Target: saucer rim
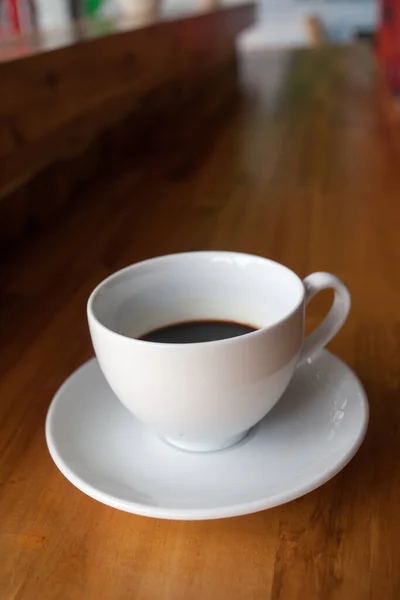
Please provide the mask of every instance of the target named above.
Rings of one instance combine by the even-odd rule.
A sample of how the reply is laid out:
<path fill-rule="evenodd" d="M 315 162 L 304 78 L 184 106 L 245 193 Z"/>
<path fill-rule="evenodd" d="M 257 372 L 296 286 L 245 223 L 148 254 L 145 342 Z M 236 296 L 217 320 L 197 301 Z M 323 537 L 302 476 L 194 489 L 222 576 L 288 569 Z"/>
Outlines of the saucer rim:
<path fill-rule="evenodd" d="M 45 426 L 45 437 L 50 456 L 58 469 L 70 483 L 86 495 L 103 504 L 122 511 L 141 516 L 169 520 L 191 521 L 230 518 L 259 512 L 279 506 L 295 500 L 317 489 L 329 481 L 347 466 L 359 449 L 365 437 L 369 422 L 369 403 L 363 384 L 350 366 L 334 354 L 323 348 L 315 357 L 312 362 L 322 354 L 328 354 L 330 359 L 338 361 L 346 370 L 350 371 L 358 386 L 363 410 L 363 422 L 351 448 L 339 462 L 335 464 L 323 474 L 290 492 L 283 492 L 260 499 L 220 507 L 204 508 L 184 508 L 151 506 L 133 501 L 126 501 L 106 492 L 101 491 L 85 481 L 71 469 L 58 452 L 52 431 L 53 416 L 57 406 L 71 382 L 81 371 L 98 362 L 96 356 L 88 360 L 69 375 L 54 395 L 47 412 Z"/>

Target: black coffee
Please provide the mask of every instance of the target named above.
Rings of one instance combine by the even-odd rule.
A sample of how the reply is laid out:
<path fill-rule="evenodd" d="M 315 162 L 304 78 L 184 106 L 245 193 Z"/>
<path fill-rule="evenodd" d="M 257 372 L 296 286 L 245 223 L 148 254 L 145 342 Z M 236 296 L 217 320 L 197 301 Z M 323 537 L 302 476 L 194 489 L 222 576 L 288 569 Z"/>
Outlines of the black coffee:
<path fill-rule="evenodd" d="M 162 343 L 166 343 L 183 344 L 205 342 L 228 339 L 256 331 L 256 328 L 248 325 L 227 321 L 214 321 L 200 321 L 186 322 L 170 325 L 150 332 L 140 337 L 141 340 Z"/>

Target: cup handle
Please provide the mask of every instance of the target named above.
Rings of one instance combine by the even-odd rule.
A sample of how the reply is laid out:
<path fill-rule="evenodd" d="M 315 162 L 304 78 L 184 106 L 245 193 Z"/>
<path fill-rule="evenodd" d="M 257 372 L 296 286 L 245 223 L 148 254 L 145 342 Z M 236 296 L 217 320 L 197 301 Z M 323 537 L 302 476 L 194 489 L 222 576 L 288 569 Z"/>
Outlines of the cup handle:
<path fill-rule="evenodd" d="M 335 276 L 331 274 L 323 272 L 318 272 L 310 275 L 303 280 L 305 288 L 305 301 L 307 305 L 312 298 L 319 292 L 325 289 L 334 289 L 334 298 L 333 303 L 326 317 L 311 333 L 304 341 L 300 355 L 298 365 L 311 362 L 315 356 L 337 333 L 341 328 L 347 318 L 351 304 L 351 297 L 347 288 L 343 282 Z"/>

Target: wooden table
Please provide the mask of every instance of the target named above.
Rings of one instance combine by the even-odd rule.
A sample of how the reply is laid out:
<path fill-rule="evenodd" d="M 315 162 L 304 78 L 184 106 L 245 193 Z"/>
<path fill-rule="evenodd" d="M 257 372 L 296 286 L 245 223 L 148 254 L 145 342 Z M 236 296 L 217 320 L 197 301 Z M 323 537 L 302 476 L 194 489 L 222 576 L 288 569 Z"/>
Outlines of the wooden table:
<path fill-rule="evenodd" d="M 395 133 L 381 106 L 379 89 L 368 52 L 358 48 L 266 53 L 249 59 L 244 69 L 243 99 L 210 131 L 194 119 L 192 140 L 171 152 L 168 145 L 138 171 L 129 170 L 103 178 L 95 189 L 78 199 L 73 209 L 4 257 L 1 267 L 0 456 L 0 596 L 2 600 L 151 600 L 159 598 L 177 600 L 397 600 L 400 596 L 400 401 L 400 289 L 399 276 L 400 170 Z M 44 420 L 51 397 L 69 373 L 92 355 L 85 315 L 85 302 L 92 287 L 109 273 L 125 265 L 154 255 L 203 248 L 221 248 L 260 254 L 281 261 L 302 275 L 322 269 L 331 271 L 346 280 L 353 294 L 352 316 L 330 347 L 354 368 L 365 385 L 371 404 L 371 422 L 364 445 L 348 467 L 324 487 L 290 504 L 247 517 L 209 522 L 164 522 L 124 514 L 87 498 L 63 478 L 51 461 L 45 445 Z M 329 296 L 312 303 L 309 321 L 312 325 L 324 314 Z"/>

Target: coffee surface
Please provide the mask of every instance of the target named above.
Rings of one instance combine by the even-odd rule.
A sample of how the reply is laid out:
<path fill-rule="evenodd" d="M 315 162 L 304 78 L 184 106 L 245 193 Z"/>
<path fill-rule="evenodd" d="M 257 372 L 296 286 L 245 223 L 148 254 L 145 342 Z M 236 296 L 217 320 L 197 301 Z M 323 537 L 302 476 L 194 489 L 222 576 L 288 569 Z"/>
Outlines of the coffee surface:
<path fill-rule="evenodd" d="M 160 328 L 150 332 L 140 337 L 141 340 L 161 343 L 186 344 L 222 340 L 240 336 L 249 333 L 256 331 L 254 327 L 244 324 L 228 321 L 210 321 L 196 321 L 179 323 Z"/>

